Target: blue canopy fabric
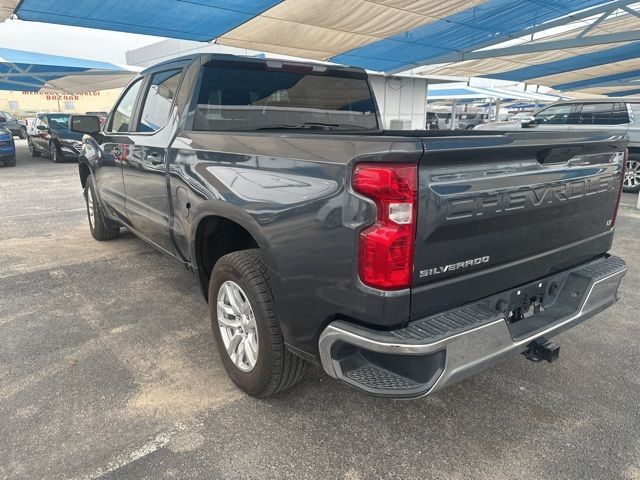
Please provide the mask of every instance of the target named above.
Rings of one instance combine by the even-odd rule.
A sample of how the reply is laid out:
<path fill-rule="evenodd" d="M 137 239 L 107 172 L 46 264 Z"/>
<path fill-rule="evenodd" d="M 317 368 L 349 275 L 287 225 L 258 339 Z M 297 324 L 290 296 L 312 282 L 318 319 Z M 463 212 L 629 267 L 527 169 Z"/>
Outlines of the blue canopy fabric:
<path fill-rule="evenodd" d="M 115 76 L 129 78 L 134 72 L 110 63 L 24 51 L 0 48 L 0 90 L 16 90 L 36 92 L 42 89 L 65 90 L 61 85 L 66 77 L 75 76 Z"/>
<path fill-rule="evenodd" d="M 582 34 L 586 37 L 614 32 L 629 33 L 640 28 L 627 21 L 640 18 L 629 6 L 634 2 L 623 0 L 450 0 L 445 2 L 405 0 L 137 0 L 20 0 L 15 11 L 19 19 L 199 41 L 216 40 L 219 44 L 362 67 L 373 71 L 397 72 L 423 65 L 446 65 L 461 54 L 486 49 L 512 39 L 519 39 L 529 30 L 541 32 L 550 21 L 556 26 L 579 21 L 583 30 L 588 17 L 593 23 Z M 521 57 L 504 55 L 504 62 L 485 63 L 483 68 L 471 74 L 515 81 L 525 81 L 562 88 L 585 88 L 587 84 L 582 82 L 639 68 L 624 64 L 609 72 L 587 72 L 574 75 L 570 73 L 640 58 L 640 41 L 615 41 L 612 36 L 609 41 L 583 48 L 560 50 L 563 55 L 551 55 L 545 60 L 544 52 Z M 449 65 L 460 65 L 460 73 L 436 73 L 447 76 L 468 76 L 464 70 L 470 66 L 457 60 Z M 592 8 L 597 8 L 598 15 L 590 17 Z"/>
<path fill-rule="evenodd" d="M 200 41 L 209 41 L 247 21 L 278 3 L 279 0 L 147 0 L 23 0 L 16 11 L 18 17 L 23 20 L 63 24 L 83 27 Z"/>
<path fill-rule="evenodd" d="M 634 89 L 632 90 L 627 90 L 614 92 L 605 94 L 606 96 L 611 97 L 635 96 L 636 96 L 640 95 L 640 89 Z"/>
<path fill-rule="evenodd" d="M 485 3 L 453 15 L 403 33 L 347 52 L 331 59 L 332 61 L 362 67 L 373 70 L 386 71 L 405 69 L 448 53 L 464 49 L 500 36 L 517 36 L 518 32 L 528 27 L 586 8 L 603 3 L 602 0 L 584 0 L 566 1 L 558 0 L 539 2 L 523 0 L 490 0 Z"/>
<path fill-rule="evenodd" d="M 535 65 L 490 75 L 486 77 L 517 81 L 523 81 L 536 78 L 549 76 L 597 66 L 600 66 L 622 61 L 631 60 L 640 57 L 640 42 L 633 42 L 622 46 L 575 56 L 562 60 Z"/>
<path fill-rule="evenodd" d="M 640 79 L 640 70 L 637 69 L 624 72 L 597 77 L 589 79 L 554 85 L 553 88 L 566 91 L 571 90 L 582 89 L 590 87 L 601 86 L 601 87 L 617 85 L 622 83 Z"/>

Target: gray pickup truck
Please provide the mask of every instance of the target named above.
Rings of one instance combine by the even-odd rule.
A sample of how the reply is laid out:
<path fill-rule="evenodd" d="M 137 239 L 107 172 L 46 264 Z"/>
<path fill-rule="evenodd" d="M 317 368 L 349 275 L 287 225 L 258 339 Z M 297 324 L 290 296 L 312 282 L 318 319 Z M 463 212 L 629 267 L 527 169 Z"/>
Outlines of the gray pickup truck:
<path fill-rule="evenodd" d="M 221 360 L 232 380 L 249 395 L 268 396 L 293 385 L 301 376 L 307 361 L 322 366 L 328 374 L 373 395 L 409 398 L 427 394 L 511 355 L 522 353 L 530 360 L 556 360 L 559 350 L 548 338 L 598 313 L 616 302 L 619 283 L 627 270 L 624 261 L 607 253 L 612 243 L 627 144 L 626 136 L 597 132 L 492 132 L 384 131 L 366 72 L 354 68 L 205 54 L 177 59 L 143 71 L 124 91 L 102 128 L 96 116 L 72 116 L 71 129 L 85 133 L 79 167 L 91 232 L 98 241 L 116 238 L 123 226 L 196 273 L 207 301 Z"/>

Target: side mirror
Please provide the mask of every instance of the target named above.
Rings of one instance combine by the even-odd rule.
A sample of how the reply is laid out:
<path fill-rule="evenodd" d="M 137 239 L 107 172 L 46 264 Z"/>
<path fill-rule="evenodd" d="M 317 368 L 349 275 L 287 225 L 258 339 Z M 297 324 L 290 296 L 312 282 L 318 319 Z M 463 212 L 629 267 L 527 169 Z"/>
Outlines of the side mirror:
<path fill-rule="evenodd" d="M 532 128 L 537 126 L 538 122 L 536 118 L 532 116 L 533 117 L 527 117 L 522 119 L 521 122 L 521 127 L 524 128 Z"/>
<path fill-rule="evenodd" d="M 100 121 L 99 117 L 90 115 L 75 115 L 70 117 L 70 130 L 74 132 L 84 133 L 89 134 L 95 134 L 100 132 Z"/>
<path fill-rule="evenodd" d="M 0 115 L 0 124 L 2 123 L 6 123 L 7 121 L 8 120 L 4 117 L 1 117 Z"/>

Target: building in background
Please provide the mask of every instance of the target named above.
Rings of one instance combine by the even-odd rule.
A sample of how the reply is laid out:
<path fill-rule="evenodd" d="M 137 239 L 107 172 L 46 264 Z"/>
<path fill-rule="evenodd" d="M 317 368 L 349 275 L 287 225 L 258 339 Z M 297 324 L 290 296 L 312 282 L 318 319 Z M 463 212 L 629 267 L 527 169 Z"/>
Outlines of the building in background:
<path fill-rule="evenodd" d="M 84 113 L 90 111 L 110 111 L 122 89 L 112 89 L 92 92 L 74 94 L 46 92 L 0 91 L 0 111 L 7 111 L 19 117 L 28 116 L 38 112 Z"/>

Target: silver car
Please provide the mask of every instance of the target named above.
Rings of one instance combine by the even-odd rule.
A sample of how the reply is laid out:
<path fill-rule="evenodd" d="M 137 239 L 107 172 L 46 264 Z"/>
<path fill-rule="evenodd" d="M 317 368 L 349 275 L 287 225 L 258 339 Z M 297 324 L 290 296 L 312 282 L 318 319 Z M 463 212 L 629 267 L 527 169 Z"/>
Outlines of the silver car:
<path fill-rule="evenodd" d="M 476 126 L 475 130 L 514 130 L 522 128 L 532 128 L 548 130 L 604 130 L 616 132 L 626 132 L 630 139 L 629 152 L 623 189 L 627 192 L 640 192 L 640 99 L 607 98 L 606 99 L 572 100 L 559 102 L 542 109 L 529 118 L 523 119 L 515 119 L 504 122 L 487 123 Z"/>

